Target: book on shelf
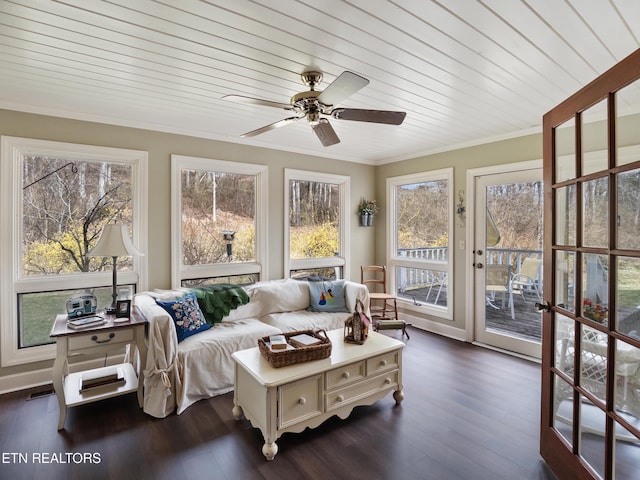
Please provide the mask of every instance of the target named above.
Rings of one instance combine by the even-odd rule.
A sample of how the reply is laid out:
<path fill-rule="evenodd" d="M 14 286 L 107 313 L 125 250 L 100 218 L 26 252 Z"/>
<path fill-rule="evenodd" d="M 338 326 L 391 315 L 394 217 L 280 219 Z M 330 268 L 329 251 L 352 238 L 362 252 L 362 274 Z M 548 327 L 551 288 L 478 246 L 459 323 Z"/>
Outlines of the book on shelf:
<path fill-rule="evenodd" d="M 308 334 L 300 334 L 289 337 L 289 341 L 292 345 L 300 347 L 312 346 L 313 345 L 321 344 L 322 340 L 318 338 Z"/>
<path fill-rule="evenodd" d="M 86 317 L 70 320 L 67 321 L 67 327 L 74 329 L 78 329 L 87 328 L 100 325 L 106 323 L 106 321 L 102 316 L 94 316 Z"/>
<path fill-rule="evenodd" d="M 79 393 L 84 393 L 99 388 L 106 387 L 115 388 L 126 383 L 122 368 L 117 368 L 115 372 L 104 374 L 103 373 L 87 372 L 83 373 L 80 379 Z"/>

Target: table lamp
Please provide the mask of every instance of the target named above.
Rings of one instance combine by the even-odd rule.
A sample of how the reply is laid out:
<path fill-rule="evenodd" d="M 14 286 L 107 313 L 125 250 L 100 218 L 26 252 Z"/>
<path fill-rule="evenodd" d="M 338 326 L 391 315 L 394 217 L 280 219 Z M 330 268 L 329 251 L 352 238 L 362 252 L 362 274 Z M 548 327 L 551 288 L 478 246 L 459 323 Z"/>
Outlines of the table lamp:
<path fill-rule="evenodd" d="M 142 256 L 143 254 L 136 249 L 130 239 L 126 225 L 113 223 L 105 225 L 97 244 L 87 253 L 87 256 L 111 256 L 113 261 L 112 292 L 112 302 L 110 306 L 105 309 L 107 314 L 113 314 L 116 310 L 117 286 L 117 257 L 122 256 Z"/>

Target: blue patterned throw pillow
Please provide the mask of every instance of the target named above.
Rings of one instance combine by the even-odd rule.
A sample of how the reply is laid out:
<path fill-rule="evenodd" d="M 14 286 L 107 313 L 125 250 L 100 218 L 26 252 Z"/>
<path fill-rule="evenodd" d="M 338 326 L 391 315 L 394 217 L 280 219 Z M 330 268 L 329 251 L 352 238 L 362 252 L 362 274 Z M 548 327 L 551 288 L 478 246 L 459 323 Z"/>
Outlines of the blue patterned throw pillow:
<path fill-rule="evenodd" d="M 206 321 L 201 311 L 194 293 L 190 293 L 174 301 L 163 301 L 157 300 L 156 303 L 169 313 L 173 320 L 176 328 L 177 337 L 179 342 L 192 335 L 207 330 L 211 327 Z"/>
<path fill-rule="evenodd" d="M 349 312 L 346 306 L 344 291 L 344 280 L 334 280 L 332 281 L 312 281 L 308 282 L 310 299 L 310 304 L 307 310 L 315 312 Z"/>

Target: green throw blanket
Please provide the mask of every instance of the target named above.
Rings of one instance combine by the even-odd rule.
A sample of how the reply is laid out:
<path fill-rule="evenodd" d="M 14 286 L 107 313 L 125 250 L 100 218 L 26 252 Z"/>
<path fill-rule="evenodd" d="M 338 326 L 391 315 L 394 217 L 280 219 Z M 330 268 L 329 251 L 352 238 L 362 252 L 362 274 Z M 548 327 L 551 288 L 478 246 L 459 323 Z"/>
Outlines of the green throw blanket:
<path fill-rule="evenodd" d="M 224 316 L 228 315 L 232 309 L 234 309 L 249 302 L 249 298 L 246 292 L 242 287 L 232 284 L 212 284 L 194 288 L 193 291 L 196 297 L 201 310 L 208 324 L 212 324 L 220 322 Z"/>

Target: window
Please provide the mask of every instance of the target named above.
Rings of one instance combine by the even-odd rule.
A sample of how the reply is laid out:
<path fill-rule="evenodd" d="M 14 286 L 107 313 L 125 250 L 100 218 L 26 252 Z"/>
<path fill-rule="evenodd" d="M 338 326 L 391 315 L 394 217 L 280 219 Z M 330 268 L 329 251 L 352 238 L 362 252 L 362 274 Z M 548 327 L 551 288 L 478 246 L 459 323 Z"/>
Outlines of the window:
<path fill-rule="evenodd" d="M 0 249 L 0 276 L 2 351 L 2 366 L 9 366 L 52 358 L 56 355 L 49 334 L 56 315 L 66 313 L 66 300 L 77 294 L 90 293 L 96 295 L 99 309 L 111 303 L 112 262 L 110 258 L 87 257 L 86 253 L 95 245 L 105 224 L 115 222 L 128 224 L 134 242 L 142 252 L 146 250 L 146 152 L 9 137 L 2 137 L 1 193 L 2 245 Z M 118 258 L 118 280 L 133 290 L 146 287 L 146 257 Z"/>
<path fill-rule="evenodd" d="M 420 305 L 421 310 L 440 317 L 452 319 L 453 301 L 448 285 L 452 284 L 453 265 L 450 259 L 450 243 L 453 236 L 453 215 L 454 201 L 451 189 L 453 182 L 453 168 L 392 178 L 387 178 L 387 186 L 389 210 L 389 240 L 388 263 L 391 283 L 399 298 L 406 300 L 404 307 L 408 309 Z"/>
<path fill-rule="evenodd" d="M 218 282 L 244 284 L 255 283 L 266 268 L 266 230 L 268 210 L 267 205 L 267 166 L 172 155 L 172 281 L 174 289 L 181 286 L 187 287 Z"/>
<path fill-rule="evenodd" d="M 286 264 L 285 269 L 286 275 L 295 278 L 307 277 L 312 275 L 329 278 L 348 278 L 346 252 L 348 241 L 349 224 L 346 205 L 349 205 L 349 177 L 289 169 L 285 169 L 285 251 L 284 256 Z"/>

